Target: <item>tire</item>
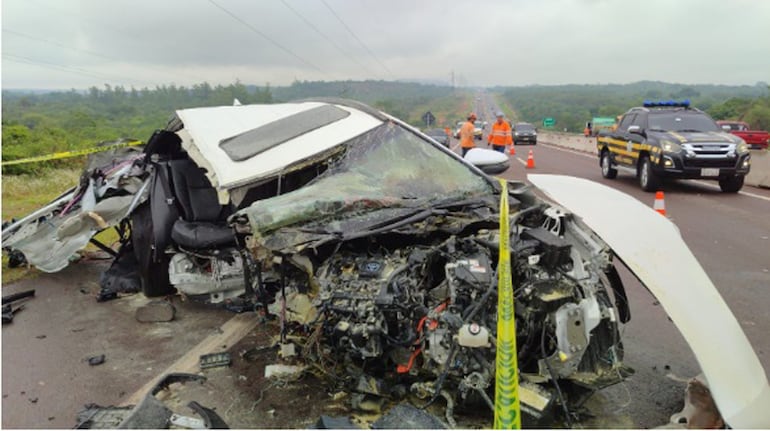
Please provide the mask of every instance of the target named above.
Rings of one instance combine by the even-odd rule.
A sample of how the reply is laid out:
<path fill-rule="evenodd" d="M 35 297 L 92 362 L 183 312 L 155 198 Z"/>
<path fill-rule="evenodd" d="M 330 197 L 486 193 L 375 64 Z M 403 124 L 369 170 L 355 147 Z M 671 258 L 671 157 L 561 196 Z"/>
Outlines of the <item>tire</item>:
<path fill-rule="evenodd" d="M 719 179 L 719 185 L 723 193 L 736 193 L 740 191 L 744 183 L 745 176 L 741 175 L 735 175 L 733 176 L 727 177 Z"/>
<path fill-rule="evenodd" d="M 536 141 L 532 141 L 532 145 L 535 146 L 533 145 L 537 145 L 537 141 L 535 140 Z"/>
<path fill-rule="evenodd" d="M 168 271 L 170 259 L 164 252 L 158 260 L 153 258 L 154 244 L 151 212 L 149 203 L 144 203 L 135 209 L 131 216 L 131 241 L 138 264 L 142 291 L 146 297 L 154 297 L 163 296 L 175 293 L 176 289 L 170 284 Z"/>
<path fill-rule="evenodd" d="M 612 167 L 609 152 L 610 151 L 604 150 L 601 157 L 601 169 L 603 177 L 609 179 L 615 179 L 617 176 L 618 170 Z"/>
<path fill-rule="evenodd" d="M 638 176 L 641 189 L 647 192 L 656 192 L 660 184 L 660 180 L 653 170 L 652 168 L 652 164 L 648 156 L 643 156 L 640 162 L 640 164 Z"/>

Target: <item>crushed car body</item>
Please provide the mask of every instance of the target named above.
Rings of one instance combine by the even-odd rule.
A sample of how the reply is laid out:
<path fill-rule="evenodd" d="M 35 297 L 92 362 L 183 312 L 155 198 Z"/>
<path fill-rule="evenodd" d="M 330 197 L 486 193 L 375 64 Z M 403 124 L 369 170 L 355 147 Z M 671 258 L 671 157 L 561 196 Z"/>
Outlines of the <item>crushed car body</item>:
<path fill-rule="evenodd" d="M 57 272 L 66 267 L 75 253 L 85 247 L 96 233 L 107 228 L 119 225 L 147 195 L 146 173 L 134 163 L 144 157 L 140 147 L 128 146 L 90 155 L 77 186 L 67 191 L 42 208 L 17 221 L 4 226 L 2 234 L 3 249 L 14 249 L 22 252 L 29 263 L 44 272 Z M 101 146 L 110 146 L 124 141 L 106 142 Z"/>
<path fill-rule="evenodd" d="M 569 424 L 571 411 L 594 392 L 621 381 L 632 371 L 624 365 L 620 326 L 629 322 L 632 314 L 614 260 L 618 255 L 660 300 L 670 288 L 644 276 L 647 263 L 627 258 L 616 236 L 595 226 L 590 208 L 560 203 L 570 180 L 539 181 L 561 206 L 537 197 L 530 185 L 509 182 L 510 250 L 499 250 L 501 186 L 484 172 L 505 171 L 507 156 L 476 148 L 465 159 L 393 117 L 352 101 L 318 100 L 282 104 L 210 107 L 180 110 L 164 130 L 156 132 L 148 141 L 143 154 L 130 165 L 142 181 L 123 217 L 131 222 L 131 236 L 123 245 L 135 259 L 144 293 L 150 297 L 174 293 L 241 311 L 260 309 L 281 319 L 280 339 L 286 353 L 353 395 L 354 407 L 364 409 L 376 403 L 409 397 L 446 404 L 446 420 L 451 426 L 454 411 L 492 405 L 494 386 L 498 256 L 502 252 L 511 254 L 522 410 L 535 420 L 562 415 Z M 741 410 L 755 406 L 753 394 L 725 403 L 717 392 L 732 390 L 712 381 L 705 361 L 728 361 L 723 358 L 699 359 L 728 424 L 767 423 L 767 418 Z M 733 331 L 729 309 L 719 307 L 713 325 L 723 320 Z M 757 359 L 749 345 L 738 342 L 742 357 Z M 683 304 L 661 300 L 673 316 Z M 673 318 L 689 339 L 686 319 Z M 621 199 L 598 191 L 595 200 Z M 748 389 L 761 391 L 766 378 Z M 698 265 L 692 271 L 707 278 Z"/>

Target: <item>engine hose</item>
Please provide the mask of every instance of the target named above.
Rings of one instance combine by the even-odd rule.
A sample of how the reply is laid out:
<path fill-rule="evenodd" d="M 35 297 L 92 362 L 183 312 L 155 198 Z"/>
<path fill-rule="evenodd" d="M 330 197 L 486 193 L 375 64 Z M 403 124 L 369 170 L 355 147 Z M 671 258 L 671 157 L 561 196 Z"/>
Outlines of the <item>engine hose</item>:
<path fill-rule="evenodd" d="M 553 382 L 556 389 L 559 401 L 563 409 L 564 414 L 569 428 L 572 428 L 573 426 L 570 413 L 565 401 L 560 387 L 549 362 L 548 362 L 545 349 L 545 343 L 544 345 L 546 326 L 544 321 L 543 328 L 541 334 L 541 341 L 540 345 L 541 349 L 541 353 L 543 357 L 543 360 L 549 373 L 550 377 Z"/>
<path fill-rule="evenodd" d="M 431 405 L 437 400 L 440 395 L 441 389 L 448 374 L 456 352 L 456 348 L 457 344 L 453 343 L 449 353 L 448 358 L 446 362 L 446 368 L 438 378 L 434 386 L 433 391 L 433 395 L 431 399 L 424 405 L 419 408 L 423 410 Z"/>
<path fill-rule="evenodd" d="M 471 321 L 481 309 L 483 305 L 487 302 L 492 293 L 496 291 L 498 275 L 497 268 L 493 275 L 492 280 L 488 288 L 476 304 L 472 310 L 468 312 L 466 316 L 463 319 L 465 323 L 470 323 Z"/>
<path fill-rule="evenodd" d="M 513 227 L 517 225 L 518 221 L 526 215 L 539 210 L 543 210 L 546 206 L 545 204 L 541 204 L 526 209 L 518 212 L 512 216 L 509 222 L 509 229 L 513 231 Z M 518 229 L 515 231 L 518 232 Z"/>

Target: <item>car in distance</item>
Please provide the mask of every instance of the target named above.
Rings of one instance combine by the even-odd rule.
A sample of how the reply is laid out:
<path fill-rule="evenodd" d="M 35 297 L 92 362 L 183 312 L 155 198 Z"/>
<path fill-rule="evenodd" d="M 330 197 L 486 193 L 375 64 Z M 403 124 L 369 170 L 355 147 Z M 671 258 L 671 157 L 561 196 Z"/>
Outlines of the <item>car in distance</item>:
<path fill-rule="evenodd" d="M 534 125 L 527 123 L 516 123 L 513 127 L 513 141 L 514 145 L 525 143 L 536 145 L 537 141 L 537 131 Z"/>
<path fill-rule="evenodd" d="M 483 140 L 483 130 L 487 123 L 482 121 L 478 120 L 474 122 L 474 130 L 473 134 L 475 140 Z M 460 137 L 460 131 L 463 125 L 467 121 L 458 121 L 456 124 L 456 129 L 454 133 L 454 138 L 459 139 Z"/>
<path fill-rule="evenodd" d="M 717 124 L 721 126 L 723 130 L 733 134 L 743 139 L 748 144 L 751 149 L 767 149 L 770 143 L 770 133 L 762 130 L 752 130 L 748 123 L 741 121 L 726 121 L 717 121 Z"/>
<path fill-rule="evenodd" d="M 431 129 L 424 131 L 426 135 L 435 140 L 446 147 L 449 147 L 450 143 L 449 141 L 449 137 L 444 129 L 435 128 L 437 129 Z"/>
<path fill-rule="evenodd" d="M 632 108 L 624 114 L 616 130 L 601 132 L 597 140 L 597 147 L 602 175 L 606 178 L 615 178 L 619 169 L 636 175 L 642 189 L 646 191 L 656 191 L 665 178 L 717 180 L 722 192 L 735 193 L 742 188 L 745 176 L 749 173 L 751 161 L 748 145 L 741 138 L 726 132 L 707 114 L 690 106 L 688 101 L 679 102 L 668 101 L 664 102 L 645 102 L 644 106 Z"/>

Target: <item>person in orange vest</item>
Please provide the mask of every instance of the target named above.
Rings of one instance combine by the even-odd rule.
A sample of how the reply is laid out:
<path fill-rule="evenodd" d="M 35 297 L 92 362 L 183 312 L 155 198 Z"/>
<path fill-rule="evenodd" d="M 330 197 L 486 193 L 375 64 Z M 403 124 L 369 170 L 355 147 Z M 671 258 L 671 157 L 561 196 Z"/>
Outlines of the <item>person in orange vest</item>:
<path fill-rule="evenodd" d="M 494 150 L 500 152 L 505 153 L 505 146 L 513 144 L 511 128 L 509 124 L 505 121 L 503 112 L 499 111 L 496 113 L 497 121 L 492 126 L 492 128 L 488 136 L 488 143 L 491 144 Z"/>
<path fill-rule="evenodd" d="M 477 117 L 475 113 L 470 113 L 467 118 L 468 122 L 467 120 L 461 127 L 460 132 L 460 145 L 462 149 L 462 155 L 465 156 L 467 152 L 471 149 L 475 147 L 474 138 L 474 130 L 475 128 L 474 121 L 476 121 Z"/>
<path fill-rule="evenodd" d="M 450 127 L 445 127 L 444 131 L 447 136 L 447 140 L 448 146 L 451 142 L 452 135 Z"/>

